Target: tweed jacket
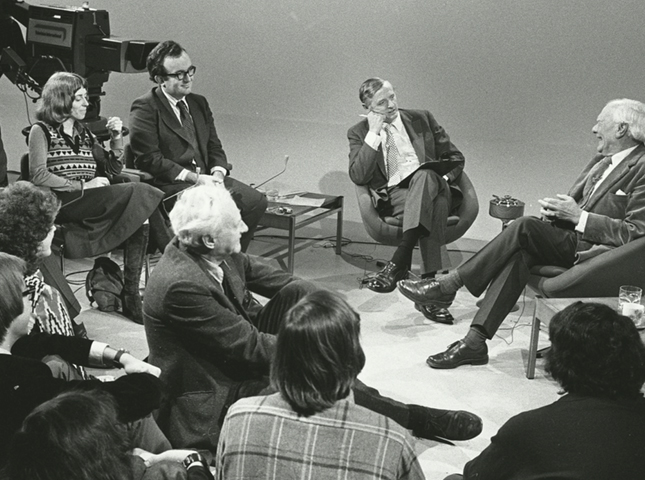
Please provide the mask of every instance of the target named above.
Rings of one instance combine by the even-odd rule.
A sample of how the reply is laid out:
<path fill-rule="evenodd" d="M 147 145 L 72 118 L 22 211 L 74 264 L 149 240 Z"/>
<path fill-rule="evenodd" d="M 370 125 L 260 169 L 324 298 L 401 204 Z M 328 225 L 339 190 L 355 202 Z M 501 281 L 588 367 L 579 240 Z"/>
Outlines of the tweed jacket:
<path fill-rule="evenodd" d="M 225 260 L 228 272 L 224 279 L 224 288 L 208 273 L 203 259 L 182 247 L 175 238 L 167 247 L 149 280 L 144 301 L 144 322 L 150 354 L 148 361 L 162 369 L 161 377 L 167 396 L 159 412 L 158 423 L 174 447 L 203 449 L 215 451 L 225 408 L 243 383 L 260 379 L 269 373 L 269 367 L 275 348 L 275 336 L 258 331 L 251 321 L 261 308 L 250 292 L 270 298 L 295 278 L 291 275 L 271 267 L 245 254 L 234 254 Z"/>

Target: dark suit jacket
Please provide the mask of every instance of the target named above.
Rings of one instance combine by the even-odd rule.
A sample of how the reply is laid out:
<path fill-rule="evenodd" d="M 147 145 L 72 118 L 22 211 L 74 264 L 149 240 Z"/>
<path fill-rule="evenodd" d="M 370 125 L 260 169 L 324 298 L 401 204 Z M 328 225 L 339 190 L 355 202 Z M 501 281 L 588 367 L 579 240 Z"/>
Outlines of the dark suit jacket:
<path fill-rule="evenodd" d="M 460 175 L 464 166 L 464 156 L 451 141 L 447 133 L 437 122 L 430 112 L 423 110 L 413 110 L 399 109 L 400 115 L 420 163 L 424 163 L 441 159 L 447 159 L 461 161 L 460 165 L 447 174 L 448 180 L 452 190 L 458 188 L 452 184 Z M 369 122 L 365 119 L 347 130 L 350 147 L 349 160 L 349 174 L 352 181 L 358 185 L 368 185 L 371 192 L 378 193 L 380 198 L 387 198 L 385 192 L 387 185 L 386 167 L 382 147 L 375 150 L 363 142 L 369 130 Z"/>
<path fill-rule="evenodd" d="M 130 115 L 130 142 L 135 158 L 135 166 L 153 175 L 156 185 L 165 185 L 173 183 L 183 168 L 194 171 L 191 161 L 196 155 L 184 129 L 172 109 L 166 97 L 159 87 L 154 87 L 151 91 L 135 100 L 132 105 Z M 186 98 L 194 124 L 201 154 L 206 164 L 207 171 L 200 172 L 208 175 L 213 167 L 218 166 L 228 170 L 227 158 L 216 130 L 212 113 L 206 99 L 202 96 L 190 93 Z"/>
<path fill-rule="evenodd" d="M 478 457 L 467 463 L 464 469 L 464 480 L 490 480 L 574 479 L 587 480 L 645 479 L 645 401 L 642 397 L 634 400 L 612 400 L 568 394 L 552 404 L 517 415 L 504 424 L 491 440 L 491 444 Z"/>
<path fill-rule="evenodd" d="M 590 213 L 584 233 L 580 238 L 578 248 L 580 261 L 590 258 L 610 249 L 627 243 L 637 238 L 645 235 L 645 146 L 640 145 L 612 171 L 609 175 L 598 187 L 583 208 Z M 603 157 L 598 155 L 588 164 L 574 183 L 569 193 L 577 202 L 581 201 L 585 182 L 589 172 Z"/>
<path fill-rule="evenodd" d="M 144 322 L 150 353 L 149 362 L 161 368 L 163 381 L 168 397 L 160 411 L 158 423 L 174 447 L 207 449 L 214 452 L 217 445 L 223 408 L 243 382 L 258 380 L 269 373 L 270 364 L 275 348 L 275 336 L 259 332 L 251 321 L 261 307 L 251 296 L 251 291 L 270 299 L 283 287 L 293 281 L 294 277 L 243 254 L 234 254 L 226 260 L 229 270 L 226 274 L 228 296 L 207 271 L 201 258 L 187 251 L 174 239 L 167 247 L 147 284 L 144 302 Z"/>

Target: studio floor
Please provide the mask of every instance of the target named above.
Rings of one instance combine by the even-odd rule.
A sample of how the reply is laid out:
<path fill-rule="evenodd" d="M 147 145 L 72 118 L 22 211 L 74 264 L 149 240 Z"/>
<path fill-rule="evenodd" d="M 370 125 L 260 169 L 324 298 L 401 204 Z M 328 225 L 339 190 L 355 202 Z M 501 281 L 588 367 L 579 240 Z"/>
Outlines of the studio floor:
<path fill-rule="evenodd" d="M 448 409 L 459 409 L 474 412 L 483 419 L 484 430 L 477 438 L 451 446 L 425 440 L 416 439 L 416 450 L 427 479 L 443 479 L 447 474 L 461 472 L 464 464 L 484 449 L 502 424 L 515 414 L 553 402 L 558 398 L 558 385 L 544 374 L 543 362 L 539 359 L 535 380 L 528 380 L 525 376 L 527 353 L 534 302 L 532 294 L 527 292 L 519 301 L 519 310 L 508 317 L 493 340 L 489 342 L 490 363 L 484 366 L 466 366 L 453 370 L 433 370 L 424 363 L 428 355 L 440 352 L 465 334 L 476 310 L 476 299 L 463 289 L 458 294 L 451 310 L 456 320 L 452 326 L 428 322 L 401 293 L 379 294 L 359 288 L 360 280 L 366 272 L 378 270 L 375 259 L 390 259 L 393 248 L 370 244 L 349 243 L 343 246 L 343 255 L 337 256 L 328 241 L 306 240 L 298 244 L 295 262 L 295 275 L 318 283 L 323 287 L 340 292 L 359 313 L 362 320 L 362 342 L 367 358 L 366 366 L 360 376 L 362 381 L 403 402 Z M 133 323 L 118 314 L 107 314 L 90 307 L 83 286 L 73 285 L 83 310 L 77 319 L 85 323 L 91 338 L 129 349 L 141 358 L 148 354 L 143 327 Z M 251 244 L 250 253 L 260 255 L 275 251 L 285 240 L 260 233 Z M 449 246 L 449 256 L 454 266 L 481 246 L 481 242 L 462 240 Z M 92 263 L 91 259 L 66 262 L 66 273 L 79 272 L 68 277 L 72 281 L 82 281 Z M 287 252 L 283 251 L 267 261 L 277 266 Z M 320 236 L 320 232 L 313 228 L 304 232 L 304 236 Z M 542 332 L 541 346 L 547 344 L 547 335 Z M 415 260 L 420 261 L 419 254 L 415 251 Z"/>

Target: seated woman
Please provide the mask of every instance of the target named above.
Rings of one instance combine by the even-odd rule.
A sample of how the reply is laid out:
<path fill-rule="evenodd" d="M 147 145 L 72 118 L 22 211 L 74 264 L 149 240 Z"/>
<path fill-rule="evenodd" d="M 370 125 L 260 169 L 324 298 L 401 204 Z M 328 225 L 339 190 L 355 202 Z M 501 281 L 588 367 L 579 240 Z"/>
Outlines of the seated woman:
<path fill-rule="evenodd" d="M 7 473 L 10 480 L 82 480 L 93 479 L 116 480 L 171 480 L 175 479 L 206 480 L 213 478 L 203 459 L 197 452 L 189 450 L 169 450 L 160 454 L 152 454 L 139 449 L 133 451 L 125 426 L 119 420 L 117 407 L 110 395 L 100 391 L 88 392 L 77 391 L 64 393 L 40 405 L 25 419 L 21 428 L 15 435 L 8 460 Z"/>
<path fill-rule="evenodd" d="M 29 135 L 29 165 L 30 179 L 35 185 L 50 188 L 63 203 L 56 221 L 70 225 L 65 239 L 70 250 L 80 257 L 100 255 L 124 244 L 124 288 L 123 307 L 124 315 L 138 323 L 142 323 L 141 300 L 139 289 L 140 276 L 148 241 L 146 221 L 149 220 L 150 235 L 155 244 L 163 251 L 171 236 L 160 209 L 163 192 L 147 184 L 138 182 L 110 185 L 109 178 L 121 171 L 123 163 L 113 152 L 121 153 L 123 144 L 121 120 L 115 117 L 109 119 L 107 125 L 111 135 L 111 152 L 104 150 L 87 127 L 82 124 L 88 105 L 86 81 L 76 73 L 58 72 L 51 76 L 43 88 L 36 115 L 40 122 L 33 126 Z"/>
<path fill-rule="evenodd" d="M 577 302 L 555 315 L 549 326 L 549 334 L 552 345 L 546 357 L 546 369 L 560 385 L 565 395 L 553 404 L 517 415 L 504 424 L 491 440 L 491 444 L 477 457 L 465 465 L 463 475 L 451 475 L 445 480 L 472 479 L 482 480 L 533 479 L 585 479 L 604 480 L 645 478 L 645 400 L 641 392 L 645 379 L 645 347 L 632 321 L 606 305 Z"/>
<path fill-rule="evenodd" d="M 29 294 L 30 311 L 36 315 L 35 319 L 34 332 L 43 332 L 52 334 L 73 335 L 75 327 L 57 290 L 44 283 L 43 276 L 39 269 L 43 259 L 51 254 L 51 244 L 55 228 L 54 221 L 61 205 L 53 194 L 38 188 L 27 182 L 16 182 L 0 192 L 0 251 L 14 255 L 24 260 L 26 265 L 25 287 Z"/>
<path fill-rule="evenodd" d="M 161 385 L 158 379 L 159 369 L 121 350 L 116 350 L 105 344 L 80 338 L 45 334 L 27 335 L 34 324 L 23 280 L 25 265 L 23 260 L 5 253 L 0 253 L 0 410 L 3 418 L 0 422 L 0 468 L 6 462 L 7 450 L 14 432 L 18 430 L 25 417 L 37 406 L 66 390 L 103 390 L 113 395 L 117 403 L 121 419 L 126 422 L 137 422 L 132 431 L 140 445 L 154 451 L 162 451 L 169 448 L 170 444 L 151 421 L 138 422 L 160 406 Z M 90 366 L 101 366 L 122 367 L 127 375 L 110 382 L 102 382 L 98 380 L 83 380 L 67 381 L 53 377 L 51 370 L 39 360 L 46 355 L 59 355 L 65 361 Z"/>
<path fill-rule="evenodd" d="M 217 453 L 217 475 L 219 479 L 264 478 L 366 479 L 425 479 L 418 462 L 409 432 L 391 420 L 355 404 L 351 389 L 366 360 L 359 341 L 360 318 L 342 298 L 330 292 L 318 291 L 306 296 L 288 312 L 278 334 L 275 358 L 271 371 L 271 382 L 280 393 L 238 400 L 229 410 L 222 428 Z"/>

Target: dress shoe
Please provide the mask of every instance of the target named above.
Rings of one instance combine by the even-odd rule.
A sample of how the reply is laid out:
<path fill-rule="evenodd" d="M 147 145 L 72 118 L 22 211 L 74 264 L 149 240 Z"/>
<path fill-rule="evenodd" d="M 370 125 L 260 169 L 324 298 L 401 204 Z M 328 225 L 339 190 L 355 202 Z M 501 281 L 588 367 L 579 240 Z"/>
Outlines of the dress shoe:
<path fill-rule="evenodd" d="M 454 318 L 446 308 L 439 307 L 434 305 L 421 305 L 415 302 L 415 308 L 424 315 L 425 318 L 431 321 L 444 324 L 452 325 Z"/>
<path fill-rule="evenodd" d="M 449 294 L 442 293 L 438 282 L 433 278 L 417 280 L 403 280 L 398 283 L 398 289 L 405 297 L 421 305 L 433 305 L 444 308 L 450 307 L 456 295 L 455 293 Z"/>
<path fill-rule="evenodd" d="M 467 346 L 462 339 L 450 345 L 447 350 L 438 354 L 430 356 L 426 361 L 429 366 L 436 369 L 452 369 L 466 364 L 479 365 L 487 364 L 489 360 L 487 347 L 485 343 L 479 349 L 473 349 Z"/>
<path fill-rule="evenodd" d="M 407 278 L 409 271 L 409 267 L 406 265 L 398 265 L 392 262 L 388 262 L 382 270 L 374 275 L 364 280 L 364 285 L 369 289 L 378 293 L 389 293 L 395 290 L 398 281 Z"/>
<path fill-rule="evenodd" d="M 410 405 L 410 424 L 412 432 L 417 437 L 429 439 L 434 439 L 438 437 L 444 438 L 450 440 L 468 440 L 473 438 L 480 434 L 483 426 L 481 418 L 471 413 L 464 411 L 459 411 L 443 410 L 424 407 L 416 405 Z"/>

